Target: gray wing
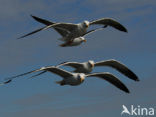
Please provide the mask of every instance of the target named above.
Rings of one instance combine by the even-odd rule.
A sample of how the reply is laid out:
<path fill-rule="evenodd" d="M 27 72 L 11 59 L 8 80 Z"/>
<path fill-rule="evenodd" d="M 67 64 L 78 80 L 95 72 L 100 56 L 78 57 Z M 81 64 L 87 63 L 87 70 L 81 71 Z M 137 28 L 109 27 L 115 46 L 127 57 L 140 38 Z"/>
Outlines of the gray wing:
<path fill-rule="evenodd" d="M 63 23 L 59 22 L 61 23 L 57 23 L 46 26 L 46 28 L 44 28 L 44 30 L 52 27 L 53 28 L 57 28 L 66 30 L 70 32 L 74 32 L 72 31 L 74 30 L 79 27 L 78 26 L 77 24 L 69 23 Z"/>
<path fill-rule="evenodd" d="M 71 32 L 77 28 L 79 26 L 77 24 L 67 23 L 57 23 L 57 25 L 53 26 L 52 24 L 52 27 L 57 28 L 64 29 L 70 32 Z M 49 24 L 49 26 L 50 26 L 50 25 Z"/>
<path fill-rule="evenodd" d="M 45 69 L 45 70 L 51 72 L 64 78 L 69 77 L 74 75 L 72 73 L 57 67 L 48 67 L 46 68 Z"/>
<path fill-rule="evenodd" d="M 108 66 L 113 68 L 117 70 L 129 78 L 136 81 L 139 81 L 139 79 L 136 74 L 131 71 L 128 67 L 121 63 L 115 60 L 109 60 L 105 61 L 102 61 L 95 63 L 95 66 Z"/>
<path fill-rule="evenodd" d="M 7 78 L 5 78 L 6 81 L 5 82 L 0 84 L 1 85 L 10 83 L 13 79 L 26 75 L 27 75 L 35 72 L 44 71 L 36 75 L 32 76 L 33 77 L 39 76 L 40 75 L 48 71 L 58 75 L 64 78 L 72 76 L 72 73 L 69 72 L 59 68 L 53 67 L 55 66 L 52 66 L 48 67 L 43 67 L 39 69 L 28 72 L 22 74 Z"/>
<path fill-rule="evenodd" d="M 28 36 L 43 30 L 45 30 L 60 24 L 61 23 L 55 23 L 55 24 L 47 26 L 45 26 L 36 30 L 33 31 L 27 34 L 25 34 L 25 35 L 18 38 L 16 39 L 20 39 Z"/>
<path fill-rule="evenodd" d="M 128 89 L 118 78 L 113 75 L 109 73 L 104 72 L 102 73 L 96 73 L 85 75 L 88 77 L 98 77 L 107 81 L 115 86 L 121 90 L 122 90 L 127 93 L 130 93 Z"/>
<path fill-rule="evenodd" d="M 124 32 L 128 32 L 126 28 L 121 24 L 113 19 L 109 18 L 103 18 L 101 19 L 95 20 L 91 22 L 90 21 L 90 25 L 98 24 L 99 26 L 99 24 L 102 25 L 111 26 L 119 30 Z"/>
<path fill-rule="evenodd" d="M 31 15 L 32 18 L 39 22 L 48 26 L 48 25 L 52 25 L 56 23 L 57 22 L 52 22 L 38 17 Z M 54 27 L 54 28 L 58 33 L 64 37 L 68 34 L 70 33 L 68 31 L 61 28 Z"/>
<path fill-rule="evenodd" d="M 82 35 L 83 36 L 87 36 L 87 35 L 92 33 L 96 31 L 102 30 L 103 29 L 107 27 L 105 26 L 103 27 L 94 29 L 89 31 Z"/>
<path fill-rule="evenodd" d="M 33 78 L 41 75 L 47 72 L 48 71 L 43 71 L 30 77 L 31 78 Z"/>
<path fill-rule="evenodd" d="M 2 83 L 0 83 L 0 86 L 10 83 L 12 80 L 8 80 Z"/>
<path fill-rule="evenodd" d="M 43 30 L 45 30 L 53 27 L 54 29 L 55 27 L 63 30 L 72 31 L 76 28 L 74 27 L 77 27 L 77 25 L 68 23 L 54 23 L 56 24 L 49 25 L 36 30 L 25 35 L 18 38 L 16 39 L 20 39 L 33 34 Z"/>
<path fill-rule="evenodd" d="M 36 72 L 42 71 L 43 69 L 44 68 L 39 68 L 41 69 L 38 69 L 31 71 L 18 75 L 11 77 L 5 78 L 6 81 L 2 84 L 7 84 L 11 82 L 13 79 L 23 76 Z"/>
<path fill-rule="evenodd" d="M 64 62 L 60 64 L 55 67 L 65 66 L 69 66 L 74 68 L 78 68 L 83 66 L 83 64 L 82 63 L 74 62 Z"/>
<path fill-rule="evenodd" d="M 16 39 L 20 39 L 28 36 L 38 32 L 44 30 L 46 27 L 47 26 L 40 28 L 29 33 L 22 36 Z"/>

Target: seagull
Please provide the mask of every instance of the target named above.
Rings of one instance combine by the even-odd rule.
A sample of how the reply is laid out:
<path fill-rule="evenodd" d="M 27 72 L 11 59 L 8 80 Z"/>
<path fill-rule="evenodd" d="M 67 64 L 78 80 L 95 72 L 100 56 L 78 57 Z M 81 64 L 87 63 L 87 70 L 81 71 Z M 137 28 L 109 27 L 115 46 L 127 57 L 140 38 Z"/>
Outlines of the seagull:
<path fill-rule="evenodd" d="M 50 67 L 43 67 L 39 69 L 34 70 L 26 73 L 11 77 L 6 79 L 7 81 L 1 84 L 7 84 L 9 83 L 15 78 L 26 75 L 32 73 L 41 71 L 44 72 L 50 72 L 60 76 L 64 79 L 60 81 L 56 81 L 56 83 L 62 86 L 67 85 L 75 86 L 79 85 L 84 82 L 85 78 L 95 77 L 103 79 L 107 81 L 115 86 L 121 90 L 127 93 L 129 93 L 129 90 L 128 89 L 118 78 L 111 74 L 106 72 L 99 73 L 87 74 L 87 75 L 83 73 L 72 73 L 57 67 L 53 66 L 48 66 Z M 33 77 L 35 77 L 39 75 L 40 74 L 32 76 Z"/>
<path fill-rule="evenodd" d="M 64 40 L 69 41 L 82 36 L 88 32 L 88 28 L 93 25 L 102 25 L 106 28 L 108 26 L 114 27 L 116 29 L 120 31 L 127 32 L 127 29 L 121 24 L 115 20 L 111 18 L 103 18 L 95 20 L 94 20 L 90 22 L 86 20 L 81 23 L 76 24 L 70 23 L 63 23 L 51 22 L 44 19 L 42 19 L 38 17 L 31 15 L 31 17 L 37 21 L 46 25 L 46 26 L 43 27 L 27 34 L 18 38 L 19 39 L 20 39 L 33 34 L 43 30 L 45 30 L 49 28 L 53 28 L 62 36 L 61 40 Z"/>
<path fill-rule="evenodd" d="M 67 40 L 60 38 L 62 39 L 58 39 L 65 42 L 59 46 L 63 47 L 66 47 L 77 46 L 83 43 L 83 42 L 87 42 L 87 39 L 86 41 L 85 36 L 87 36 L 87 35 L 99 30 L 103 30 L 101 29 L 105 28 L 105 26 L 103 27 L 94 29 L 89 31 L 80 37 L 75 38 L 71 40 Z"/>
<path fill-rule="evenodd" d="M 74 72 L 79 73 L 89 73 L 93 71 L 94 67 L 106 66 L 111 67 L 115 69 L 123 74 L 129 78 L 135 81 L 139 81 L 139 80 L 136 74 L 135 74 L 126 66 L 120 62 L 116 60 L 112 59 L 103 61 L 95 62 L 93 60 L 89 60 L 88 62 L 78 63 L 80 62 L 65 62 L 58 65 L 57 66 L 57 67 L 64 66 L 69 66 L 75 68 Z"/>

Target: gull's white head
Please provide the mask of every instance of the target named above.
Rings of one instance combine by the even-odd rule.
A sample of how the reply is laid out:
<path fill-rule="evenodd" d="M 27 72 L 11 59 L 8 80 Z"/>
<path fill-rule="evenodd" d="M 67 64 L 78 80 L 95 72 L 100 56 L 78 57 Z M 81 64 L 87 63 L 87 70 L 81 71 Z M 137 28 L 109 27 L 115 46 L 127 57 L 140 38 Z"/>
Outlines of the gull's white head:
<path fill-rule="evenodd" d="M 82 23 L 83 25 L 83 27 L 88 28 L 90 23 L 88 23 L 90 22 L 86 20 Z"/>
<path fill-rule="evenodd" d="M 80 37 L 80 39 L 82 42 L 86 42 L 86 39 L 84 37 Z"/>
<path fill-rule="evenodd" d="M 85 74 L 81 73 L 78 74 L 78 80 L 79 78 L 80 82 L 83 82 L 85 78 Z"/>
<path fill-rule="evenodd" d="M 89 60 L 88 63 L 88 64 L 92 69 L 94 66 L 95 62 L 93 60 Z"/>

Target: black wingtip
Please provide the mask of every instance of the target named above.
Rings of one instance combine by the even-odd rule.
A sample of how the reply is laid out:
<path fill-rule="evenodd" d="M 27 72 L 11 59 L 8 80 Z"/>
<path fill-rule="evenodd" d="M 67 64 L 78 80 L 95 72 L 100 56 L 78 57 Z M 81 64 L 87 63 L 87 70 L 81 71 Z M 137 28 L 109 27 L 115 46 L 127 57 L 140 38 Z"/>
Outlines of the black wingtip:
<path fill-rule="evenodd" d="M 26 36 L 20 36 L 22 37 L 15 38 L 18 40 L 24 38 Z"/>
<path fill-rule="evenodd" d="M 118 70 L 130 79 L 134 81 L 140 81 L 137 75 L 129 69 L 127 68 L 128 69 L 124 71 L 123 69 L 123 71 L 121 70 L 122 71 Z"/>
<path fill-rule="evenodd" d="M 135 81 L 139 82 L 140 80 L 137 78 Z"/>
<path fill-rule="evenodd" d="M 13 80 L 9 80 L 5 82 L 3 83 L 6 84 L 7 84 L 11 82 Z"/>
<path fill-rule="evenodd" d="M 128 33 L 127 29 L 123 31 L 126 33 Z"/>
<path fill-rule="evenodd" d="M 123 86 L 121 89 L 122 90 L 126 93 L 130 93 L 129 89 L 124 85 Z"/>
<path fill-rule="evenodd" d="M 31 14 L 30 16 L 34 19 L 35 19 L 36 21 L 37 17 Z"/>
<path fill-rule="evenodd" d="M 12 80 L 8 80 L 2 83 L 0 83 L 0 86 L 10 83 Z"/>
<path fill-rule="evenodd" d="M 126 29 L 125 28 L 124 32 L 128 33 L 128 30 Z"/>
<path fill-rule="evenodd" d="M 135 75 L 132 71 L 131 74 L 130 73 L 128 77 L 131 79 L 135 81 L 140 81 L 136 74 Z"/>
<path fill-rule="evenodd" d="M 40 18 L 35 16 L 31 14 L 30 16 L 34 19 L 37 20 L 42 20 Z"/>
<path fill-rule="evenodd" d="M 128 89 L 124 91 L 129 94 L 131 92 L 128 90 Z"/>
<path fill-rule="evenodd" d="M 31 17 L 36 17 L 34 15 L 30 14 Z"/>
<path fill-rule="evenodd" d="M 126 33 L 128 33 L 128 31 L 123 25 L 121 28 L 120 26 L 120 31 L 122 31 Z"/>
<path fill-rule="evenodd" d="M 120 89 L 124 91 L 126 93 L 130 93 L 129 89 L 123 84 L 122 83 Z"/>

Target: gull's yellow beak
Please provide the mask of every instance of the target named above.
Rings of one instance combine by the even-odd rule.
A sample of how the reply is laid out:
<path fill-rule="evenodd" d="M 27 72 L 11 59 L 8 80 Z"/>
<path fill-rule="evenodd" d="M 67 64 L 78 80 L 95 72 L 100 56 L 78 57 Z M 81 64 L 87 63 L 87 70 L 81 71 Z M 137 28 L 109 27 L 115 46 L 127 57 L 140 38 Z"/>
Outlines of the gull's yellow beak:
<path fill-rule="evenodd" d="M 91 67 L 94 68 L 94 64 L 91 64 Z"/>
<path fill-rule="evenodd" d="M 84 77 L 81 77 L 80 80 L 80 82 L 83 82 L 84 81 Z"/>
<path fill-rule="evenodd" d="M 87 42 L 87 40 L 83 40 L 83 42 Z"/>
<path fill-rule="evenodd" d="M 83 82 L 84 80 L 85 79 L 81 79 L 80 82 Z"/>
<path fill-rule="evenodd" d="M 89 25 L 89 24 L 86 25 L 88 29 Z"/>

